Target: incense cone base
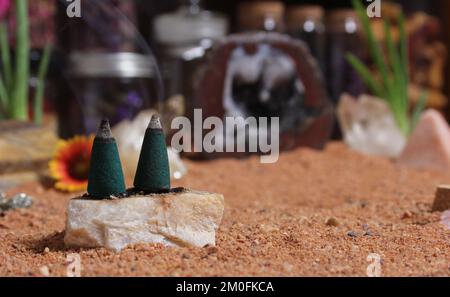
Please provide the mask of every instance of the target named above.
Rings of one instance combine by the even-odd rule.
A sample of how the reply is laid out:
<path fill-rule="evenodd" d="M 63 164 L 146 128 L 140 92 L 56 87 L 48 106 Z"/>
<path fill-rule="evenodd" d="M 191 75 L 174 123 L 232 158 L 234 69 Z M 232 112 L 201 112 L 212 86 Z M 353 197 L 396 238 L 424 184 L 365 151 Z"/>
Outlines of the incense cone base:
<path fill-rule="evenodd" d="M 432 207 L 432 211 L 442 211 L 449 210 L 450 208 L 450 185 L 439 185 L 436 190 L 435 199 Z"/>
<path fill-rule="evenodd" d="M 167 150 L 165 141 L 165 137 L 162 131 L 147 129 L 143 143 L 135 177 L 134 185 L 137 189 L 150 192 L 158 192 L 162 190 L 170 190 L 170 171 Z"/>
<path fill-rule="evenodd" d="M 224 208 L 224 199 L 222 195 L 211 193 L 188 190 L 176 193 L 142 195 L 112 200 L 97 200 L 81 197 L 72 199 L 69 203 L 67 210 L 66 230 L 64 239 L 66 246 L 75 247 L 103 247 L 118 252 L 130 244 L 145 243 L 158 243 L 168 246 L 185 246 L 202 247 L 206 245 L 215 245 L 215 233 L 221 221 Z"/>
<path fill-rule="evenodd" d="M 89 194 L 94 197 L 105 198 L 111 195 L 116 195 L 124 193 L 126 190 L 118 149 L 115 141 L 106 142 L 104 141 L 94 140 L 94 145 L 92 151 L 91 161 L 89 174 L 88 191 Z"/>

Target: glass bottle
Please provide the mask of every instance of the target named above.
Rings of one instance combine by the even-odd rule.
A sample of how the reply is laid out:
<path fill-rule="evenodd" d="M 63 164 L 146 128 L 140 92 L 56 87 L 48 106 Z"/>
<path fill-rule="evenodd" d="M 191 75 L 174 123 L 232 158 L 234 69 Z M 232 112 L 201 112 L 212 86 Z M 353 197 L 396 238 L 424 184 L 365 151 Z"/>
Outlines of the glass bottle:
<path fill-rule="evenodd" d="M 66 11 L 67 6 L 71 2 L 63 1 L 58 2 L 60 9 L 58 19 L 60 24 L 57 24 L 63 29 L 57 30 L 58 40 L 62 49 L 69 53 L 74 51 L 105 52 L 131 52 L 140 49 L 135 27 L 137 21 L 135 4 L 133 0 L 111 0 L 109 1 L 83 1 L 82 6 L 82 18 L 68 18 Z"/>
<path fill-rule="evenodd" d="M 57 70 L 64 75 L 53 78 L 58 94 L 54 103 L 58 116 L 58 128 L 59 136 L 63 138 L 69 138 L 77 134 L 88 134 L 95 133 L 99 121 L 103 118 L 108 118 L 113 126 L 124 120 L 131 120 L 142 111 L 148 109 L 158 109 L 161 98 L 161 81 L 157 65 L 150 49 L 138 31 L 133 21 L 135 12 L 133 0 L 114 0 L 112 1 L 86 1 L 82 7 L 82 18 L 68 18 L 66 14 L 66 6 L 71 3 L 59 2 L 58 19 L 60 28 L 58 41 L 59 45 L 54 57 Z"/>
<path fill-rule="evenodd" d="M 330 13 L 327 23 L 327 53 L 326 78 L 329 94 L 334 104 L 338 105 L 340 97 L 344 92 L 356 97 L 367 91 L 362 79 L 356 71 L 347 60 L 347 54 L 351 53 L 360 59 L 363 63 L 367 63 L 368 59 L 368 54 L 363 33 L 362 25 L 356 13 L 353 9 L 338 9 Z M 333 139 L 341 139 L 341 131 L 339 125 L 335 122 L 335 128 L 332 134 Z"/>
<path fill-rule="evenodd" d="M 337 103 L 341 94 L 345 92 L 355 96 L 357 96 L 366 91 L 363 81 L 359 76 L 355 69 L 347 62 L 346 55 L 352 53 L 366 63 L 368 59 L 367 47 L 364 40 L 362 26 L 356 12 L 352 9 L 339 9 L 330 13 L 327 23 L 327 45 L 328 50 L 327 57 L 327 80 L 329 91 L 334 103 Z"/>
<path fill-rule="evenodd" d="M 204 60 L 207 50 L 211 48 L 215 41 L 226 36 L 228 29 L 228 22 L 226 18 L 220 14 L 205 10 L 201 6 L 201 0 L 181 0 L 181 6 L 174 12 L 160 15 L 156 17 L 153 23 L 153 28 L 157 49 L 156 51 L 165 85 L 165 93 L 166 97 L 177 95 L 183 95 L 185 99 L 185 107 L 187 112 L 192 109 L 192 101 L 195 73 Z"/>
<path fill-rule="evenodd" d="M 286 16 L 286 23 L 287 33 L 293 37 L 303 40 L 309 47 L 312 54 L 317 60 L 320 67 L 323 72 L 325 71 L 325 42 L 326 38 L 325 34 L 324 11 L 322 7 L 317 5 L 300 5 L 294 6 L 288 8 Z"/>
<path fill-rule="evenodd" d="M 104 118 L 109 118 L 112 127 L 124 120 L 132 119 L 142 110 L 153 108 L 158 108 L 156 100 L 151 100 L 157 93 L 155 86 L 156 69 L 151 58 L 147 55 L 128 52 L 120 52 L 118 53 L 75 53 L 71 55 L 69 64 L 71 81 L 74 94 L 81 107 L 83 118 L 83 132 L 88 134 L 95 133 L 98 127 L 98 123 Z"/>

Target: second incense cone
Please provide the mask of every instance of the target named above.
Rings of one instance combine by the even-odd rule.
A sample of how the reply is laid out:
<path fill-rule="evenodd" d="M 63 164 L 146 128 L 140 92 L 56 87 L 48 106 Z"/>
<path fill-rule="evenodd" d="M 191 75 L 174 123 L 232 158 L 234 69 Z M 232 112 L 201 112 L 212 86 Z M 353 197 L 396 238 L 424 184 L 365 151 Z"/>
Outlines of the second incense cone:
<path fill-rule="evenodd" d="M 107 120 L 103 120 L 100 125 L 99 129 L 94 141 L 92 149 L 90 167 L 88 181 L 88 194 L 93 197 L 98 198 L 104 198 L 125 193 L 126 190 L 123 173 L 116 142 L 111 133 L 109 121 Z"/>
<path fill-rule="evenodd" d="M 157 115 L 153 115 L 149 125 L 145 133 L 134 182 L 134 186 L 137 190 L 151 193 L 166 192 L 170 190 L 170 174 L 168 157 L 164 134 L 162 128 L 159 117 Z"/>

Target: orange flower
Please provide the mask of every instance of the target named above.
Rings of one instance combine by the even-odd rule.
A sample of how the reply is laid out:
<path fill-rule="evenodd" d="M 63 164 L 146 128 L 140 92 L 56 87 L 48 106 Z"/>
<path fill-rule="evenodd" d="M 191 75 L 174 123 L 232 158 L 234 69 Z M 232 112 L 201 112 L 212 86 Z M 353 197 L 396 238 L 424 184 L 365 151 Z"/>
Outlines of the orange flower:
<path fill-rule="evenodd" d="M 88 177 L 91 153 L 94 137 L 93 135 L 88 137 L 84 136 L 76 136 L 69 140 L 62 140 L 58 143 L 56 152 L 53 159 L 49 164 L 50 172 L 51 176 L 56 180 L 55 188 L 63 191 L 72 192 L 76 192 L 86 190 L 88 181 Z"/>

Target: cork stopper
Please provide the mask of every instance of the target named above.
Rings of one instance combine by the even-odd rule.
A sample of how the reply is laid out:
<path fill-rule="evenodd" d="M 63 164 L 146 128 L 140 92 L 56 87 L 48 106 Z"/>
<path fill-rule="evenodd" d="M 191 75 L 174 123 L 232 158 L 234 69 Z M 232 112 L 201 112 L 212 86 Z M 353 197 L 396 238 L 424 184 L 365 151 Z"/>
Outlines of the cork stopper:
<path fill-rule="evenodd" d="M 321 6 L 317 5 L 295 5 L 287 7 L 289 8 L 286 11 L 286 22 L 288 26 L 294 26 L 299 24 L 303 22 L 308 19 L 319 22 L 323 20 L 325 14 L 324 10 Z"/>
<path fill-rule="evenodd" d="M 247 2 L 239 3 L 239 14 L 256 15 L 272 15 L 283 16 L 285 8 L 283 3 L 278 1 L 251 1 Z"/>
<path fill-rule="evenodd" d="M 356 11 L 352 9 L 343 8 L 341 9 L 337 9 L 330 12 L 327 17 L 327 21 L 333 23 L 344 22 L 349 19 L 354 19 L 355 21 L 359 21 L 358 15 L 357 15 Z"/>
<path fill-rule="evenodd" d="M 245 30 L 274 30 L 283 26 L 283 20 L 285 9 L 284 3 L 277 1 L 253 1 L 251 2 L 244 2 L 239 5 L 238 10 L 238 20 L 240 29 Z M 272 23 L 268 26 L 268 23 Z"/>
<path fill-rule="evenodd" d="M 337 9 L 328 14 L 327 19 L 327 30 L 334 32 L 338 32 L 357 33 L 360 29 L 362 24 L 355 10 L 351 9 Z"/>

